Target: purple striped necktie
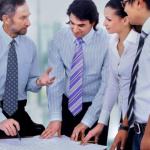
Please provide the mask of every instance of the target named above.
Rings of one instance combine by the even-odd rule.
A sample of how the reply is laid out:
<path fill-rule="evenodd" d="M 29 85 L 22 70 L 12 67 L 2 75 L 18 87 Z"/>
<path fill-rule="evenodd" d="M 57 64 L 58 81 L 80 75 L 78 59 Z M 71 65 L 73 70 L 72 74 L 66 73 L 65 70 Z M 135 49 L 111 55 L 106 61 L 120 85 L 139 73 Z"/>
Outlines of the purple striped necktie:
<path fill-rule="evenodd" d="M 82 84 L 83 68 L 83 54 L 82 47 L 81 43 L 82 45 L 82 41 L 81 39 L 77 39 L 76 42 L 76 49 L 75 54 L 73 58 L 71 69 L 70 85 L 69 92 L 69 102 L 68 107 L 70 111 L 73 115 L 74 116 L 75 116 L 82 111 Z"/>

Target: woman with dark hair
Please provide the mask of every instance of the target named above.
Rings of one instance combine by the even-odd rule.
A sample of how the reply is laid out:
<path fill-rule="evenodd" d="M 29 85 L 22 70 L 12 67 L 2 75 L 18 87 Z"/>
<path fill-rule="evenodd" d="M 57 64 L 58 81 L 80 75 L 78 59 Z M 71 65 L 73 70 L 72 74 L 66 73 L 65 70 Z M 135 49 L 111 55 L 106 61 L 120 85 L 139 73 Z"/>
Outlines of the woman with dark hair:
<path fill-rule="evenodd" d="M 140 34 L 136 31 L 135 30 L 135 26 L 130 25 L 129 19 L 127 15 L 124 11 L 124 9 L 121 5 L 121 1 L 119 0 L 110 0 L 106 5 L 104 11 L 105 20 L 103 25 L 105 26 L 109 34 L 114 34 L 110 40 L 109 45 L 109 58 L 110 62 L 109 67 L 109 78 L 104 100 L 103 105 L 98 123 L 96 127 L 90 131 L 89 131 L 88 135 L 84 138 L 84 143 L 81 144 L 84 145 L 90 138 L 94 136 L 95 138 L 95 142 L 97 141 L 98 137 L 101 133 L 102 132 L 105 125 L 108 125 L 108 123 L 111 111 L 118 97 L 119 113 L 119 123 L 117 124 L 121 123 L 125 116 L 127 111 L 128 102 L 129 88 L 130 84 L 132 67 L 136 56 L 136 54 L 138 47 Z M 134 133 L 134 129 L 132 125 L 129 131 L 129 136 L 125 146 L 124 150 L 131 150 L 132 148 L 132 142 Z"/>

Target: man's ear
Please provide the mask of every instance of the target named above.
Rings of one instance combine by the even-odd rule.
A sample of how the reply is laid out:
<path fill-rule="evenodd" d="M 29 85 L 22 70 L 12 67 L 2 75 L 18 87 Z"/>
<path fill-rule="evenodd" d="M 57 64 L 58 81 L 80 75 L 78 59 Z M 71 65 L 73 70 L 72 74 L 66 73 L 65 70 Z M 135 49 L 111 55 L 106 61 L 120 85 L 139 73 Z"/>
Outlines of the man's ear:
<path fill-rule="evenodd" d="M 146 4 L 143 0 L 136 0 L 136 6 L 138 11 L 144 8 Z"/>
<path fill-rule="evenodd" d="M 96 22 L 95 20 L 91 25 L 94 26 Z"/>
<path fill-rule="evenodd" d="M 4 15 L 3 14 L 2 19 L 5 24 L 10 24 L 11 22 L 11 21 L 8 15 Z"/>

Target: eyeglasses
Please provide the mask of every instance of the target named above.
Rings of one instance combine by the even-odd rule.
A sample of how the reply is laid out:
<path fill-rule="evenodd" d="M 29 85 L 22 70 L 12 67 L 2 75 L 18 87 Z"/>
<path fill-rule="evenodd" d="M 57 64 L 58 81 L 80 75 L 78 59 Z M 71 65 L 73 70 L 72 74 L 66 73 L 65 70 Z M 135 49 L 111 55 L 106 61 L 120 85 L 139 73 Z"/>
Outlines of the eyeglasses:
<path fill-rule="evenodd" d="M 128 0 L 124 1 L 121 1 L 122 7 L 125 8 L 126 4 L 128 1 Z"/>

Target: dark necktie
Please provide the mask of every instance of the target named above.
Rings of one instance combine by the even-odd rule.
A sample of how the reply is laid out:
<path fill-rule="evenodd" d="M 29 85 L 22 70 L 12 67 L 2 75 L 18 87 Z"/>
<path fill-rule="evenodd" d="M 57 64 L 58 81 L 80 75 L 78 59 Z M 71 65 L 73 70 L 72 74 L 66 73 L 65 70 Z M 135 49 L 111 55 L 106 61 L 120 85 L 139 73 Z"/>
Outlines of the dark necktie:
<path fill-rule="evenodd" d="M 11 44 L 10 42 L 10 46 L 8 54 L 7 66 L 6 81 L 5 90 L 3 100 L 3 109 L 10 117 L 17 111 L 18 107 L 18 65 L 17 56 L 15 48 L 15 40 L 12 40 Z"/>
<path fill-rule="evenodd" d="M 130 89 L 128 101 L 128 109 L 127 114 L 128 122 L 129 126 L 131 126 L 134 120 L 134 110 L 133 108 L 135 99 L 134 101 L 134 98 L 136 86 L 137 77 L 139 68 L 139 64 L 138 66 L 139 62 L 140 54 L 141 54 L 144 43 L 147 36 L 147 34 L 143 31 L 142 30 L 140 38 L 139 45 L 136 56 L 132 70 L 131 78 Z"/>
<path fill-rule="evenodd" d="M 70 86 L 69 93 L 70 91 L 69 98 L 69 102 L 68 107 L 72 114 L 75 116 L 82 111 L 82 84 L 83 68 L 83 52 L 82 47 L 81 43 L 82 45 L 82 41 L 81 39 L 77 39 L 76 42 L 76 49 L 75 54 L 73 58 L 71 69 Z"/>

